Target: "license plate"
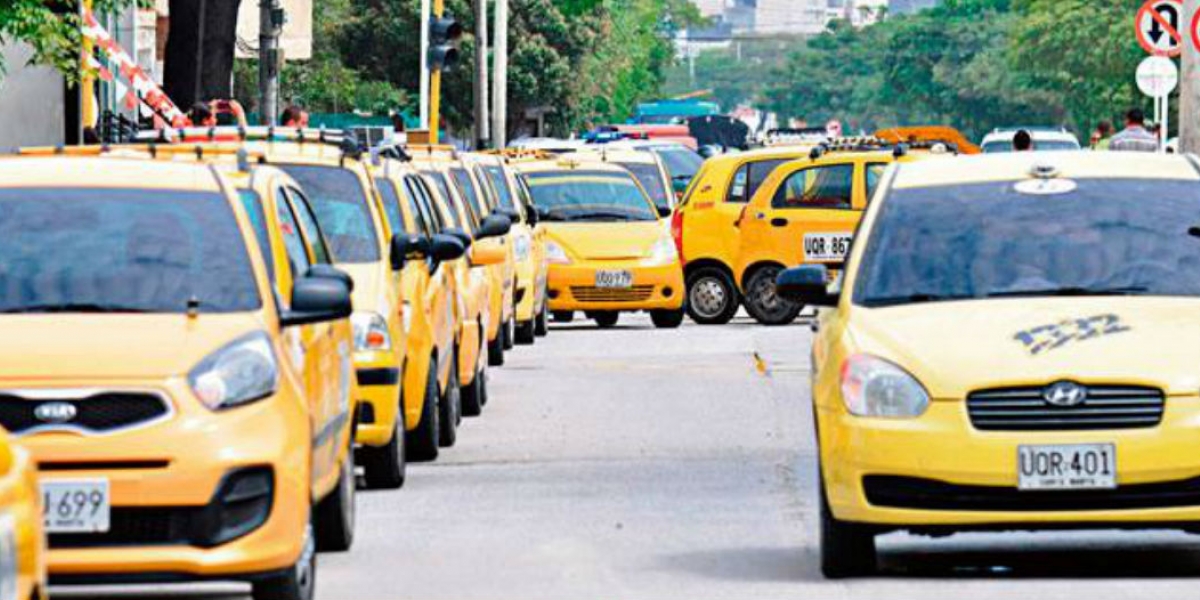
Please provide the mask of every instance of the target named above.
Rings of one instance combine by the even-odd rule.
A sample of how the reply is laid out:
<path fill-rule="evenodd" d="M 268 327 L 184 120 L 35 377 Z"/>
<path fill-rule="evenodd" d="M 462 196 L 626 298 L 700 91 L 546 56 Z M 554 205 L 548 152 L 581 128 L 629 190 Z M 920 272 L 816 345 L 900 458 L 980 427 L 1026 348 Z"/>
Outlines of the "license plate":
<path fill-rule="evenodd" d="M 109 482 L 104 479 L 88 479 L 86 480 L 52 480 L 42 481 L 40 485 L 43 503 L 44 522 L 47 533 L 103 533 L 110 530 L 110 507 Z"/>
<path fill-rule="evenodd" d="M 1079 444 L 1075 445 L 1021 445 L 1018 449 L 1018 487 L 1022 490 L 1066 490 L 1113 489 L 1117 488 L 1115 444 Z"/>
<path fill-rule="evenodd" d="M 630 288 L 633 284 L 633 275 L 631 271 L 625 270 L 600 270 L 595 273 L 595 287 L 600 288 Z"/>
<path fill-rule="evenodd" d="M 851 245 L 852 235 L 845 233 L 810 233 L 804 235 L 804 253 L 805 261 L 840 261 L 845 259 Z"/>

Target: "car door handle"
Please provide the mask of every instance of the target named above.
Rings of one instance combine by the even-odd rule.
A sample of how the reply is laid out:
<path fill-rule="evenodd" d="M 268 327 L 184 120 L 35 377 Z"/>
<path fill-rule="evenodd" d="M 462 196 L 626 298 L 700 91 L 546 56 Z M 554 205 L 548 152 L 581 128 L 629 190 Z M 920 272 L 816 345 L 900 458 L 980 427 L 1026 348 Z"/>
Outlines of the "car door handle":
<path fill-rule="evenodd" d="M 788 221 L 786 218 L 778 217 L 777 218 L 773 218 L 770 222 L 772 226 L 777 227 L 784 227 L 788 225 Z"/>

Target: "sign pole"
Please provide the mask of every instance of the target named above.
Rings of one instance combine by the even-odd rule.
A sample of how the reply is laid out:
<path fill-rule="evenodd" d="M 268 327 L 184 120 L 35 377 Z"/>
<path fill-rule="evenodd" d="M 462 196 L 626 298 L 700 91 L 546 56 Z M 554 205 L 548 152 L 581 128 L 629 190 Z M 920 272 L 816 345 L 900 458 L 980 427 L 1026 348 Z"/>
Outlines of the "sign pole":
<path fill-rule="evenodd" d="M 1178 128 L 1179 132 L 1179 153 L 1200 153 L 1200 41 L 1198 29 L 1200 25 L 1200 0 L 1184 0 L 1184 22 L 1189 24 L 1187 39 L 1183 45 L 1181 83 Z"/>
<path fill-rule="evenodd" d="M 430 0 L 421 0 L 420 7 L 421 12 L 420 21 L 421 25 L 420 38 L 420 52 L 419 56 L 420 72 L 419 90 L 420 100 L 420 128 L 427 131 L 430 127 L 430 117 L 429 113 L 430 101 L 430 72 L 428 62 L 430 43 L 430 36 L 429 27 L 432 8 Z"/>

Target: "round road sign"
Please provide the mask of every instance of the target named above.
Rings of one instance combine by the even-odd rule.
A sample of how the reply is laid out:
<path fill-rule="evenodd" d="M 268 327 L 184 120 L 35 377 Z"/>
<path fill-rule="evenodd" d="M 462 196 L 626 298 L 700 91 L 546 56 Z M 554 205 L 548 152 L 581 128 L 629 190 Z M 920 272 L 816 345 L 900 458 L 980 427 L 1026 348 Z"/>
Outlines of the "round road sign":
<path fill-rule="evenodd" d="M 1136 72 L 1136 79 L 1139 90 L 1144 94 L 1151 97 L 1160 98 L 1169 94 L 1174 90 L 1178 83 L 1179 75 L 1177 68 L 1172 60 L 1163 56 L 1151 56 L 1145 58 L 1139 65 Z"/>
<path fill-rule="evenodd" d="M 1183 9 L 1182 0 L 1148 0 L 1138 11 L 1135 20 L 1135 26 L 1138 42 L 1147 52 L 1154 55 L 1175 57 L 1181 54 L 1182 48 L 1181 28 L 1183 20 Z"/>

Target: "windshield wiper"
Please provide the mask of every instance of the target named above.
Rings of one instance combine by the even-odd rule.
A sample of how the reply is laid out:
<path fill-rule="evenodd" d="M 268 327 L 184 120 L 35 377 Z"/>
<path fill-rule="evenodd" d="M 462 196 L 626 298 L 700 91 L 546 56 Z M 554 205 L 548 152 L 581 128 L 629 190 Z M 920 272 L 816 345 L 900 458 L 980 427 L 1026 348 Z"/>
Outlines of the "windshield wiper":
<path fill-rule="evenodd" d="M 1071 287 L 1018 290 L 994 291 L 988 293 L 984 296 L 990 298 L 1017 297 L 1060 296 L 1110 296 L 1131 295 L 1148 291 L 1145 286 L 1124 286 L 1105 288 L 1092 288 L 1075 286 Z"/>
<path fill-rule="evenodd" d="M 968 294 L 939 294 L 922 292 L 906 295 L 871 298 L 864 300 L 865 304 L 872 307 L 883 307 L 899 305 L 971 299 L 975 297 Z"/>
<path fill-rule="evenodd" d="M 591 211 L 583 213 L 577 213 L 570 216 L 570 220 L 596 220 L 600 219 L 625 221 L 638 220 L 636 216 L 625 213 L 600 211 Z"/>
<path fill-rule="evenodd" d="M 64 303 L 60 304 L 45 304 L 14 307 L 0 310 L 0 314 L 50 313 L 144 313 L 153 312 L 146 309 L 127 306 L 98 304 L 94 303 Z"/>

